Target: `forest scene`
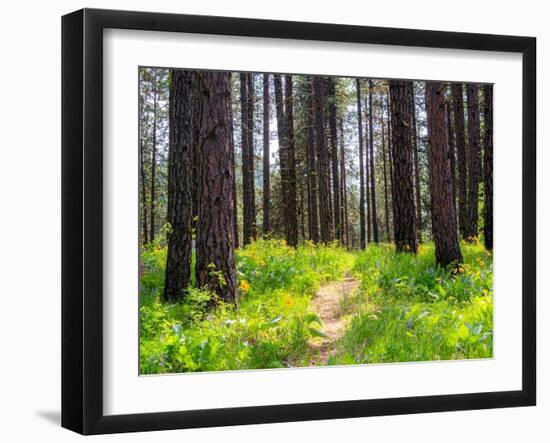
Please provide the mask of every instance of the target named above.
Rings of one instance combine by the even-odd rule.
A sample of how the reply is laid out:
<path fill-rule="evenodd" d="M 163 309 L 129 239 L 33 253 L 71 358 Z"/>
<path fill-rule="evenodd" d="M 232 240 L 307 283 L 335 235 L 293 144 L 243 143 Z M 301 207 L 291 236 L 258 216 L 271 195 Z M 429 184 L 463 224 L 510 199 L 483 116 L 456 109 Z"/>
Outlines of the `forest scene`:
<path fill-rule="evenodd" d="M 141 67 L 138 72 L 139 92 L 140 374 L 150 374 L 491 358 L 493 354 L 493 90 L 492 84 L 153 68 Z"/>

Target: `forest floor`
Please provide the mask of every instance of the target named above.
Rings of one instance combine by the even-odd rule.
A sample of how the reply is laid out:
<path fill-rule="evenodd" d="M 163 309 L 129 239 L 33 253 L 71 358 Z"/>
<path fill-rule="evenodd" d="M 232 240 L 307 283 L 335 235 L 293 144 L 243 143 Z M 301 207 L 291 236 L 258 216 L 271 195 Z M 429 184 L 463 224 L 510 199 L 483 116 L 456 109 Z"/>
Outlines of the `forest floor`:
<path fill-rule="evenodd" d="M 334 353 L 337 339 L 341 337 L 346 329 L 348 317 L 342 310 L 342 303 L 346 297 L 353 296 L 359 285 L 359 281 L 354 278 L 348 271 L 344 280 L 331 282 L 321 287 L 311 302 L 311 308 L 319 317 L 323 323 L 321 330 L 325 336 L 310 339 L 310 347 L 316 357 L 311 363 L 316 366 L 322 366 L 326 365 L 330 357 Z"/>

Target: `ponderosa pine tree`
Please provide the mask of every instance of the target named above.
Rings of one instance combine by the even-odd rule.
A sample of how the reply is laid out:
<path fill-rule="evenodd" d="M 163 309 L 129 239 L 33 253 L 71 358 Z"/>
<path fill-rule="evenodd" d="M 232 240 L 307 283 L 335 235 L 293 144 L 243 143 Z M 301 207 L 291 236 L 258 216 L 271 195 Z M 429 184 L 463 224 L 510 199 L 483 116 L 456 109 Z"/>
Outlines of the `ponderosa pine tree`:
<path fill-rule="evenodd" d="M 484 166 L 483 170 L 484 174 L 484 239 L 486 250 L 493 251 L 493 85 L 487 84 L 483 86 L 484 106 L 484 158 L 483 160 Z"/>
<path fill-rule="evenodd" d="M 199 79 L 195 71 L 183 70 L 172 70 L 169 97 L 169 127 L 168 192 L 167 221 L 171 227 L 167 236 L 167 254 L 164 291 L 164 301 L 171 302 L 181 300 L 191 279 L 192 231 L 193 207 L 188 203 L 192 201 L 194 192 L 192 167 L 195 160 L 195 153 L 199 140 L 200 116 L 201 110 L 199 88 Z"/>
<path fill-rule="evenodd" d="M 330 138 L 331 144 L 331 151 L 332 179 L 334 228 L 335 228 L 334 235 L 337 240 L 342 241 L 342 229 L 340 213 L 340 190 L 339 181 L 338 148 L 337 110 L 336 109 L 336 80 L 332 77 L 328 77 L 328 92 L 327 90 L 328 101 Z"/>
<path fill-rule="evenodd" d="M 369 146 L 370 168 L 370 186 L 371 196 L 370 200 L 373 241 L 378 244 L 379 240 L 379 236 L 377 216 L 376 203 L 375 178 L 375 169 L 374 142 L 373 119 L 373 85 L 372 79 L 369 79 L 368 83 L 369 87 L 368 99 L 369 107 L 369 114 L 368 118 L 369 130 Z"/>
<path fill-rule="evenodd" d="M 157 119 L 158 115 L 158 98 L 157 71 L 153 70 L 153 108 L 152 151 L 151 162 L 150 205 L 150 209 L 149 213 L 150 217 L 150 230 L 149 239 L 152 243 L 155 239 L 156 233 L 155 216 L 156 218 L 156 185 L 157 179 L 156 175 L 157 165 L 157 131 L 158 123 Z"/>
<path fill-rule="evenodd" d="M 263 230 L 264 234 L 268 234 L 271 230 L 270 211 L 270 122 L 269 101 L 270 103 L 269 84 L 269 74 L 263 74 Z"/>
<path fill-rule="evenodd" d="M 342 225 L 342 234 L 344 245 L 348 248 L 350 244 L 349 233 L 349 225 L 347 205 L 347 187 L 346 176 L 345 149 L 345 140 L 344 133 L 343 118 L 339 118 L 340 142 L 340 185 L 341 195 L 340 204 L 341 208 L 340 213 L 340 218 Z"/>
<path fill-rule="evenodd" d="M 293 97 L 293 79 L 291 75 L 285 75 L 285 96 L 284 101 L 285 105 L 284 114 L 285 118 L 286 142 L 286 157 L 288 188 L 287 199 L 284 204 L 285 216 L 287 228 L 287 243 L 291 246 L 296 247 L 298 243 L 298 225 L 296 179 L 296 166 L 295 149 L 294 128 Z"/>
<path fill-rule="evenodd" d="M 144 79 L 146 70 L 139 70 L 139 86 L 140 90 L 138 106 L 139 106 L 139 110 L 140 126 L 138 136 L 139 152 L 141 196 L 140 207 L 142 215 L 141 220 L 142 225 L 141 232 L 142 243 L 146 245 L 149 243 L 148 235 L 149 235 L 148 229 L 147 192 L 147 187 L 146 182 L 147 178 L 145 170 L 145 148 L 144 135 L 146 124 L 146 117 L 144 111 L 145 106 L 144 103 L 144 99 L 142 91 L 144 86 Z"/>
<path fill-rule="evenodd" d="M 224 72 L 200 71 L 202 106 L 200 136 L 201 145 L 198 153 L 199 187 L 197 191 L 200 197 L 196 239 L 196 279 L 198 286 L 206 288 L 222 300 L 231 303 L 237 303 L 237 285 L 234 243 L 234 173 L 231 161 L 233 138 L 231 133 L 232 125 L 230 73 Z"/>
<path fill-rule="evenodd" d="M 479 110 L 479 85 L 470 83 L 466 86 L 468 113 L 468 137 L 467 160 L 468 181 L 467 194 L 467 221 L 465 235 L 465 239 L 470 241 L 477 237 L 478 233 L 478 198 L 481 169 L 480 125 Z"/>
<path fill-rule="evenodd" d="M 383 172 L 384 194 L 385 221 L 386 231 L 386 241 L 390 243 L 391 239 L 389 208 L 388 178 L 387 156 L 386 154 L 389 149 L 386 149 L 385 136 L 385 122 L 383 113 L 383 109 L 381 106 L 380 113 L 381 139 L 381 143 L 383 162 Z M 389 108 L 388 111 L 389 114 Z"/>
<path fill-rule="evenodd" d="M 253 141 L 253 91 L 250 91 L 251 82 L 250 77 L 254 74 L 244 73 L 240 73 L 240 80 L 241 125 L 242 174 L 243 184 L 242 188 L 243 208 L 243 245 L 247 245 L 256 237 L 255 206 L 255 197 Z"/>
<path fill-rule="evenodd" d="M 308 183 L 308 225 L 309 237 L 314 243 L 318 243 L 320 238 L 319 233 L 318 204 L 318 187 L 316 159 L 314 125 L 314 114 L 312 93 L 313 89 L 313 81 L 310 76 L 307 80 L 310 92 L 307 96 L 306 101 L 307 111 L 307 138 L 306 147 Z"/>
<path fill-rule="evenodd" d="M 314 117 L 317 154 L 318 161 L 317 164 L 317 170 L 319 190 L 319 201 L 320 235 L 322 243 L 329 243 L 332 239 L 332 224 L 330 202 L 329 164 L 324 125 L 325 120 L 324 111 L 324 100 L 323 81 L 322 77 L 313 76 L 313 97 Z"/>
<path fill-rule="evenodd" d="M 467 221 L 467 169 L 466 150 L 465 133 L 464 110 L 463 85 L 459 83 L 451 83 L 454 124 L 455 144 L 457 160 L 457 181 L 458 219 L 459 231 L 462 237 L 465 238 Z"/>
<path fill-rule="evenodd" d="M 358 124 L 359 161 L 359 196 L 360 194 L 359 203 L 360 235 L 360 248 L 365 250 L 367 241 L 366 234 L 365 205 L 365 170 L 364 163 L 363 140 L 362 104 L 360 79 L 356 79 L 357 112 Z"/>
<path fill-rule="evenodd" d="M 391 121 L 392 143 L 393 176 L 394 190 L 393 196 L 394 204 L 394 237 L 397 252 L 403 252 L 416 253 L 417 249 L 416 222 L 414 199 L 413 176 L 412 143 L 411 131 L 410 98 L 411 81 L 390 80 L 390 103 L 392 116 Z"/>
<path fill-rule="evenodd" d="M 454 134 L 452 126 L 452 122 L 451 107 L 450 98 L 448 98 L 446 105 L 447 120 L 448 136 L 449 152 L 451 168 L 452 192 L 453 197 L 453 201 L 455 208 L 455 215 L 457 212 L 456 201 L 457 197 L 456 184 L 456 158 L 455 149 Z M 450 91 L 448 95 L 450 97 Z"/>
<path fill-rule="evenodd" d="M 413 158 L 414 164 L 414 178 L 415 190 L 416 212 L 417 230 L 418 242 L 422 242 L 422 215 L 421 196 L 420 173 L 417 129 L 416 106 L 414 84 L 412 84 L 410 101 L 411 105 L 412 127 Z"/>
<path fill-rule="evenodd" d="M 425 88 L 427 120 L 428 124 L 430 184 L 432 227 L 434 237 L 436 261 L 439 266 L 446 267 L 453 263 L 458 263 L 462 261 L 462 257 L 458 240 L 455 210 L 452 192 L 452 183 L 450 157 L 448 142 L 447 117 L 445 93 L 445 85 L 441 82 L 426 82 Z"/>

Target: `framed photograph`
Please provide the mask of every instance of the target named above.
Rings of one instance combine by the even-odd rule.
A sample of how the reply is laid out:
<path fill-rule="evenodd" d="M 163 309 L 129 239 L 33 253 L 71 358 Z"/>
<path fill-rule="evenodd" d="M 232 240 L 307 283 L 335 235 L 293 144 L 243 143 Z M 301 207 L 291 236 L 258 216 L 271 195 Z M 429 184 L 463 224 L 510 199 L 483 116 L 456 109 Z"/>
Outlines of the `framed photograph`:
<path fill-rule="evenodd" d="M 536 119 L 536 42 L 535 38 L 235 18 L 84 9 L 62 17 L 62 426 L 83 434 L 95 434 L 535 405 L 536 211 L 535 143 Z"/>

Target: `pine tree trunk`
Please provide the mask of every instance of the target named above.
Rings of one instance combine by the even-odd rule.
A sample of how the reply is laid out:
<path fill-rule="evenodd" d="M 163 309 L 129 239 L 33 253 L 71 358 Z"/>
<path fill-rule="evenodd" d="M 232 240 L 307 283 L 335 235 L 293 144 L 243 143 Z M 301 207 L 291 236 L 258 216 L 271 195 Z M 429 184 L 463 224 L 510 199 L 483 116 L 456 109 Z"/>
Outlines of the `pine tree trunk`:
<path fill-rule="evenodd" d="M 465 237 L 468 241 L 474 239 L 478 234 L 478 196 L 481 166 L 480 131 L 479 106 L 479 87 L 475 84 L 467 84 L 467 91 L 468 119 L 468 139 L 467 160 L 468 180 L 467 203 L 467 223 Z"/>
<path fill-rule="evenodd" d="M 418 242 L 422 242 L 422 218 L 421 195 L 420 174 L 419 159 L 418 142 L 417 129 L 416 108 L 414 86 L 412 83 L 411 90 L 411 95 L 410 99 L 411 105 L 412 125 L 413 157 L 414 162 L 415 182 L 416 213 L 417 231 Z"/>
<path fill-rule="evenodd" d="M 269 96 L 269 74 L 263 74 L 263 230 L 264 234 L 268 234 L 271 230 L 270 215 L 270 127 Z"/>
<path fill-rule="evenodd" d="M 387 117 L 388 139 L 388 157 L 389 175 L 391 195 L 391 218 L 392 230 L 390 230 L 390 236 L 393 236 L 396 215 L 395 202 L 395 190 L 393 168 L 393 155 L 392 138 L 391 115 L 390 94 L 389 87 L 389 83 L 388 81 L 387 100 Z"/>
<path fill-rule="evenodd" d="M 379 240 L 379 236 L 376 205 L 376 199 L 374 167 L 375 163 L 374 150 L 373 144 L 374 139 L 373 124 L 373 110 L 372 95 L 373 83 L 371 79 L 369 79 L 369 93 L 368 97 L 369 103 L 369 146 L 370 168 L 370 179 L 371 201 L 371 213 L 372 227 L 373 241 L 378 244 Z"/>
<path fill-rule="evenodd" d="M 195 160 L 196 147 L 198 143 L 198 129 L 200 125 L 200 102 L 198 76 L 194 71 L 182 70 L 173 70 L 171 80 L 169 102 L 169 143 L 168 166 L 168 191 L 167 218 L 170 228 L 167 240 L 168 245 L 164 289 L 164 301 L 173 303 L 182 299 L 185 291 L 191 280 L 192 230 L 193 208 L 189 203 L 193 198 L 194 191 L 193 180 L 193 164 Z"/>
<path fill-rule="evenodd" d="M 346 177 L 345 156 L 345 142 L 344 135 L 343 118 L 339 118 L 340 140 L 340 176 L 341 182 L 340 186 L 341 194 L 340 204 L 341 208 L 340 214 L 340 218 L 342 225 L 342 235 L 345 247 L 349 249 L 349 228 L 348 224 L 347 201 Z"/>
<path fill-rule="evenodd" d="M 484 237 L 486 250 L 493 251 L 493 85 L 484 85 L 483 89 L 484 101 L 484 169 Z"/>
<path fill-rule="evenodd" d="M 251 84 L 250 79 L 252 74 L 244 73 L 240 73 L 240 80 L 241 123 L 242 168 L 243 191 L 242 193 L 243 201 L 243 245 L 249 244 L 256 236 L 255 227 L 255 206 L 253 148 L 253 93 L 250 89 Z"/>
<path fill-rule="evenodd" d="M 331 233 L 332 222 L 330 214 L 330 196 L 329 173 L 328 155 L 325 137 L 324 123 L 325 119 L 323 106 L 324 108 L 323 78 L 315 76 L 313 79 L 313 104 L 315 112 L 314 120 L 315 122 L 315 131 L 318 159 L 318 163 L 319 201 L 320 227 L 321 241 L 326 244 L 332 240 L 332 231 Z"/>
<path fill-rule="evenodd" d="M 395 192 L 393 196 L 395 208 L 394 229 L 394 235 L 397 252 L 405 252 L 416 253 L 417 249 L 416 222 L 413 182 L 413 171 L 410 102 L 410 90 L 413 82 L 405 81 L 390 80 L 390 91 L 392 116 L 391 123 L 392 127 L 393 177 Z"/>
<path fill-rule="evenodd" d="M 465 134 L 463 85 L 459 83 L 452 83 L 451 86 L 452 93 L 455 141 L 457 161 L 457 189 L 458 211 L 458 217 L 459 231 L 463 239 L 466 238 L 467 213 L 467 170 L 466 151 Z"/>
<path fill-rule="evenodd" d="M 333 189 L 333 210 L 335 234 L 335 239 L 342 241 L 342 230 L 340 212 L 340 200 L 339 177 L 338 171 L 339 167 L 338 162 L 338 136 L 336 102 L 336 87 L 334 77 L 329 77 L 328 80 L 329 112 L 329 122 L 331 146 L 332 181 Z"/>
<path fill-rule="evenodd" d="M 434 236 L 436 261 L 439 266 L 446 267 L 453 263 L 459 263 L 463 261 L 458 240 L 455 209 L 452 192 L 452 179 L 448 139 L 447 118 L 445 94 L 445 85 L 440 82 L 426 82 L 426 106 L 428 125 L 430 182 L 432 217 L 432 228 Z"/>
<path fill-rule="evenodd" d="M 358 122 L 359 162 L 359 174 L 360 178 L 359 182 L 360 192 L 359 206 L 360 222 L 360 249 L 366 249 L 366 231 L 365 208 L 365 183 L 364 179 L 365 175 L 363 145 L 363 135 L 362 112 L 362 105 L 361 92 L 360 79 L 356 79 L 357 108 Z"/>
<path fill-rule="evenodd" d="M 455 150 L 454 135 L 452 125 L 451 105 L 450 101 L 446 101 L 446 106 L 447 120 L 448 136 L 449 152 L 451 168 L 452 193 L 453 199 L 453 203 L 455 207 L 455 214 L 457 214 L 457 210 L 456 201 L 457 197 L 456 184 L 456 163 Z"/>
<path fill-rule="evenodd" d="M 293 80 L 291 75 L 285 75 L 285 110 L 284 114 L 286 120 L 285 125 L 287 142 L 286 147 L 288 178 L 288 198 L 285 202 L 285 215 L 287 227 L 287 243 L 291 246 L 296 247 L 298 243 L 298 226 L 296 180 L 296 166 L 295 151 L 294 128 L 293 105 Z"/>
<path fill-rule="evenodd" d="M 153 123 L 152 146 L 151 169 L 150 200 L 150 234 L 149 238 L 152 243 L 155 239 L 156 234 L 155 229 L 155 219 L 156 187 L 156 174 L 157 152 L 157 121 L 158 99 L 157 77 L 156 70 L 153 79 Z"/>
<path fill-rule="evenodd" d="M 144 245 L 149 244 L 148 235 L 148 229 L 147 192 L 145 166 L 145 145 L 143 135 L 143 129 L 142 125 L 145 125 L 145 120 L 143 100 L 142 93 L 141 94 L 143 80 L 141 70 L 140 73 L 140 80 L 139 115 L 140 126 L 139 131 L 139 153 L 140 173 L 141 195 L 142 224 L 141 237 Z"/>
<path fill-rule="evenodd" d="M 309 238 L 315 243 L 319 243 L 319 230 L 318 207 L 318 188 L 316 159 L 315 146 L 314 123 L 314 114 L 312 93 L 313 87 L 312 78 L 308 78 L 310 92 L 307 99 L 307 143 L 306 148 L 308 179 L 308 226 Z"/>
<path fill-rule="evenodd" d="M 196 253 L 196 274 L 199 287 L 205 287 L 215 294 L 223 301 L 237 303 L 237 285 L 234 244 L 234 206 L 233 193 L 235 176 L 231 163 L 232 138 L 230 73 L 224 72 L 204 71 L 200 73 L 201 79 L 202 115 L 201 119 L 199 159 L 199 214 L 197 228 Z"/>
<path fill-rule="evenodd" d="M 390 227 L 389 216 L 389 206 L 388 183 L 388 176 L 386 155 L 385 136 L 385 128 L 383 112 L 381 109 L 381 116 L 380 120 L 381 126 L 382 148 L 383 166 L 384 195 L 385 211 L 386 238 L 387 243 L 391 241 Z"/>

